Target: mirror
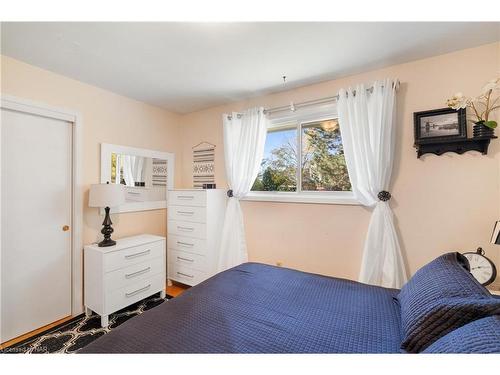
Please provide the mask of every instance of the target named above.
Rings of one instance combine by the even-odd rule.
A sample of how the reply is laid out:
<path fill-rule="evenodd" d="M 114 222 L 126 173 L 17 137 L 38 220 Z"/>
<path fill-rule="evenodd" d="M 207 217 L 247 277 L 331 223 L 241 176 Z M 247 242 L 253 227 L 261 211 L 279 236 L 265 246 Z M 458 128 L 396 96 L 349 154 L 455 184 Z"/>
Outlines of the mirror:
<path fill-rule="evenodd" d="M 114 212 L 125 212 L 164 208 L 166 207 L 167 190 L 173 188 L 173 171 L 174 155 L 170 153 L 109 144 L 101 144 L 101 183 L 109 182 L 115 184 L 121 184 L 125 186 L 126 198 L 127 202 L 122 206 L 115 208 Z"/>
<path fill-rule="evenodd" d="M 126 155 L 123 154 L 111 153 L 111 183 L 120 183 L 126 186 L 146 186 L 145 181 L 148 176 L 148 172 L 151 168 L 152 158 L 148 158 L 140 156 Z M 147 186 L 151 186 L 149 182 Z"/>

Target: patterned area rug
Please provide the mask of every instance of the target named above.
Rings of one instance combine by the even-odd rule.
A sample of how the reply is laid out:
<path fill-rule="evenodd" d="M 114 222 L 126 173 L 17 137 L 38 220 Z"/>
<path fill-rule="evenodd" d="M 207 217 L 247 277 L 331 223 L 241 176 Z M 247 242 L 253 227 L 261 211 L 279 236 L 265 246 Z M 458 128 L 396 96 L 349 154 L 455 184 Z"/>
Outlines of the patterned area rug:
<path fill-rule="evenodd" d="M 156 295 L 145 299 L 116 312 L 109 317 L 109 326 L 103 329 L 100 324 L 100 316 L 94 314 L 88 318 L 84 315 L 79 316 L 72 320 L 34 337 L 4 349 L 0 351 L 2 353 L 74 353 L 92 342 L 98 338 L 106 334 L 127 320 L 157 306 L 172 297 L 167 296 L 164 300 Z"/>

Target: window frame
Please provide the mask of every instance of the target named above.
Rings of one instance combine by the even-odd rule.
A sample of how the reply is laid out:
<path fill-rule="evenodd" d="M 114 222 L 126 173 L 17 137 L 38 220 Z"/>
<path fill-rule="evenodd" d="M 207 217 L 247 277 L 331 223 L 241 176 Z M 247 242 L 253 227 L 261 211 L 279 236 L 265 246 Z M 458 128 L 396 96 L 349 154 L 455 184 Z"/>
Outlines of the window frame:
<path fill-rule="evenodd" d="M 360 205 L 352 191 L 302 191 L 302 169 L 297 167 L 297 191 L 293 192 L 267 191 L 251 191 L 241 200 L 250 201 L 262 201 L 292 203 L 334 204 L 351 205 Z M 317 107 L 311 110 L 301 110 L 283 115 L 276 115 L 269 118 L 268 131 L 290 128 L 289 124 L 295 123 L 295 127 L 297 132 L 298 160 L 302 161 L 302 124 L 333 119 L 338 119 L 338 114 L 335 107 L 329 105 L 322 108 Z"/>

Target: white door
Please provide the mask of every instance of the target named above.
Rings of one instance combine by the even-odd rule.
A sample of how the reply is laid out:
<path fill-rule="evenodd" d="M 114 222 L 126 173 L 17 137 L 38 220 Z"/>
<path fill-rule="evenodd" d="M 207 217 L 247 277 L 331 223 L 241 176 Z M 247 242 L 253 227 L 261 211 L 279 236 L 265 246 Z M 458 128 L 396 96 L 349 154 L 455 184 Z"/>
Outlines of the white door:
<path fill-rule="evenodd" d="M 1 126 L 0 130 L 1 146 L 1 285 L 1 343 L 65 317 L 71 315 L 71 230 L 64 230 L 64 225 L 71 226 L 72 186 L 72 124 L 67 122 L 1 108 Z"/>

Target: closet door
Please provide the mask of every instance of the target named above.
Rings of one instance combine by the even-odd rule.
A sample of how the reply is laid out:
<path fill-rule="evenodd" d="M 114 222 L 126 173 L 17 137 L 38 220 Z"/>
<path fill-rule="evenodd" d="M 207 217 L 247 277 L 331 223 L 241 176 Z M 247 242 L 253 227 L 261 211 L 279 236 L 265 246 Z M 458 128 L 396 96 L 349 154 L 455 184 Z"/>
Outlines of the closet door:
<path fill-rule="evenodd" d="M 71 218 L 72 194 L 72 123 L 5 109 L 1 109 L 1 126 L 0 131 L 1 145 L 1 326 L 1 341 L 3 342 L 65 317 L 71 315 Z"/>

